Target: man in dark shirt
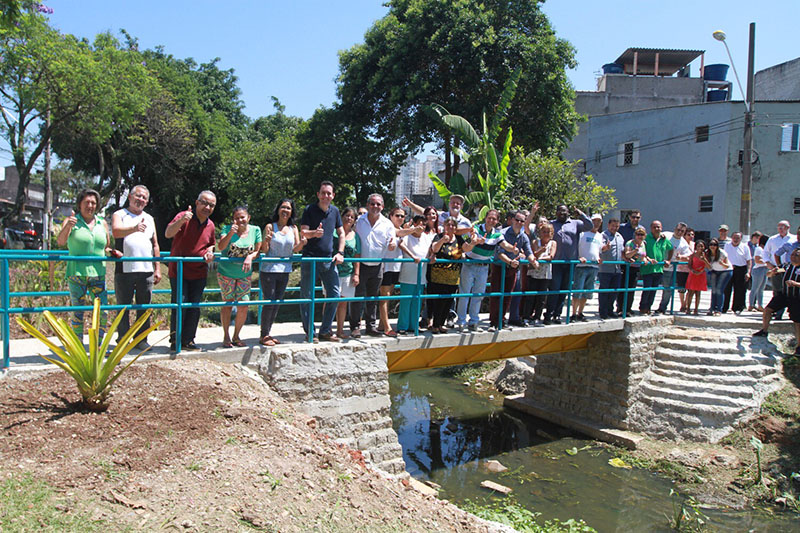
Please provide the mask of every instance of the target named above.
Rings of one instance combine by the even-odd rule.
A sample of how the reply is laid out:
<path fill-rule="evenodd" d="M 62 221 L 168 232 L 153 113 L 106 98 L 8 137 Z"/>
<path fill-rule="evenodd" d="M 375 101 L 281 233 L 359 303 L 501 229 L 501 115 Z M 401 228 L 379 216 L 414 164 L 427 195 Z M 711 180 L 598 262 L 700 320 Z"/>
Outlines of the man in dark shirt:
<path fill-rule="evenodd" d="M 640 210 L 637 209 L 630 212 L 628 216 L 628 221 L 620 225 L 618 232 L 623 238 L 624 244 L 634 239 L 635 230 L 639 228 L 646 229 L 640 224 L 641 216 Z M 625 270 L 622 271 L 622 280 L 620 284 L 621 288 L 626 288 L 630 289 L 636 287 L 639 274 L 639 266 L 629 263 L 624 266 L 628 273 L 627 284 L 625 286 Z M 626 312 L 628 317 L 631 313 L 635 292 L 627 292 L 627 305 L 624 306 L 624 301 L 626 297 L 626 292 L 620 292 L 617 297 L 617 313 L 621 315 L 624 307 L 627 307 Z"/>
<path fill-rule="evenodd" d="M 333 184 L 329 181 L 323 181 L 317 194 L 318 202 L 307 206 L 302 215 L 300 227 L 303 235 L 308 241 L 302 252 L 303 257 L 330 258 L 330 261 L 317 261 L 315 267 L 316 277 L 320 278 L 327 298 L 340 298 L 340 289 L 337 265 L 342 264 L 345 245 L 345 235 L 339 210 L 332 203 L 334 196 Z M 319 331 L 319 341 L 339 342 L 339 338 L 333 333 L 331 328 L 337 307 L 337 303 L 325 303 L 322 320 Z M 311 298 L 311 292 L 316 284 L 316 279 L 311 279 L 312 266 L 310 262 L 302 262 L 301 267 L 301 283 L 300 288 L 301 298 Z M 302 325 L 307 334 L 314 324 L 309 324 L 309 304 L 300 304 Z M 334 230 L 339 238 L 334 240 Z"/>
<path fill-rule="evenodd" d="M 798 344 L 795 349 L 794 356 L 800 355 L 800 247 L 791 251 L 790 262 L 785 265 L 785 270 L 784 274 L 776 273 L 775 277 L 781 277 L 782 292 L 775 291 L 771 300 L 764 310 L 762 316 L 762 328 L 752 335 L 756 337 L 766 337 L 772 316 L 776 311 L 788 308 L 790 317 L 794 327 L 796 340 Z"/>
<path fill-rule="evenodd" d="M 526 215 L 521 211 L 513 211 L 511 221 L 511 226 L 502 230 L 503 246 L 496 247 L 495 252 L 496 259 L 506 263 L 505 278 L 503 282 L 503 265 L 495 264 L 491 265 L 491 292 L 511 292 L 515 289 L 514 284 L 518 273 L 519 259 L 527 259 L 534 269 L 538 264 L 530 245 L 530 241 L 526 233 L 522 230 L 526 220 Z M 500 310 L 499 297 L 490 297 L 490 331 L 496 330 L 499 325 L 499 319 L 509 311 L 512 301 L 511 296 L 504 296 L 502 314 Z M 517 323 L 511 325 L 525 325 Z"/>
<path fill-rule="evenodd" d="M 209 219 L 216 205 L 216 195 L 212 192 L 207 190 L 200 193 L 196 202 L 196 214 L 190 205 L 186 211 L 179 212 L 166 228 L 165 237 L 173 240 L 170 255 L 174 257 L 203 257 L 207 263 L 195 262 L 187 262 L 183 264 L 182 287 L 182 303 L 199 303 L 202 299 L 207 277 L 209 263 L 214 260 L 215 232 L 214 222 Z M 196 307 L 182 310 L 181 326 L 181 350 L 196 351 L 200 349 L 194 342 L 200 316 L 200 308 Z M 177 263 L 169 262 L 169 275 L 171 287 L 171 302 L 176 304 L 178 286 Z M 172 309 L 170 325 L 171 339 L 171 350 L 176 348 L 176 327 L 177 309 Z"/>
<path fill-rule="evenodd" d="M 556 212 L 556 218 L 551 221 L 553 228 L 553 237 L 556 242 L 556 255 L 553 260 L 578 260 L 578 238 L 581 232 L 590 231 L 595 227 L 592 220 L 576 207 L 575 211 L 580 219 L 569 219 L 569 208 L 565 205 L 558 205 Z M 551 291 L 567 291 L 570 287 L 570 263 L 553 263 L 552 268 L 552 274 Z M 560 323 L 560 317 L 566 294 L 552 294 L 548 296 L 544 324 Z"/>

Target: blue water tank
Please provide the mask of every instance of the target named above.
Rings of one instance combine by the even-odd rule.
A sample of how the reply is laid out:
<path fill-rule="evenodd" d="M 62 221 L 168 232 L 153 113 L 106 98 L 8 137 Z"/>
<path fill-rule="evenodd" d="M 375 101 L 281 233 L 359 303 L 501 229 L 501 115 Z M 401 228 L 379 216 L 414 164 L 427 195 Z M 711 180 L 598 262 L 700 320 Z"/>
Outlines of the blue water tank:
<path fill-rule="evenodd" d="M 704 66 L 703 77 L 705 80 L 714 81 L 725 81 L 726 79 L 729 66 L 725 64 L 713 64 Z"/>
<path fill-rule="evenodd" d="M 707 101 L 710 102 L 724 101 L 727 100 L 728 90 L 710 90 L 707 94 Z"/>
<path fill-rule="evenodd" d="M 617 63 L 610 63 L 602 66 L 603 72 L 605 74 L 624 74 L 624 66 Z"/>

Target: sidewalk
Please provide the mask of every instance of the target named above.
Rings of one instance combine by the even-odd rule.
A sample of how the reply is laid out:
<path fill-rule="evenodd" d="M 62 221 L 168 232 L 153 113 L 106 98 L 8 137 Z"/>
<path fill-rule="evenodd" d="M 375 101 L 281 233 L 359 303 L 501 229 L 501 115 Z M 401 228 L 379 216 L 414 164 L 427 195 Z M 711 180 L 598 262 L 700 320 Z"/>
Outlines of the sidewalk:
<path fill-rule="evenodd" d="M 260 329 L 259 324 L 248 324 L 243 327 L 240 337 L 248 346 L 244 348 L 221 348 L 223 336 L 221 327 L 199 328 L 195 340 L 196 344 L 203 350 L 198 352 L 181 352 L 180 357 L 212 357 L 216 359 L 247 364 L 253 355 L 269 349 L 258 344 Z M 11 352 L 9 372 L 13 373 L 24 370 L 37 370 L 53 366 L 41 359 L 40 354 L 47 354 L 49 350 L 35 338 L 11 339 Z M 755 331 L 761 327 L 761 313 L 744 311 L 739 317 L 731 312 L 718 317 L 710 317 L 705 315 L 710 303 L 710 292 L 703 292 L 701 299 L 699 318 L 705 323 L 715 323 L 725 328 L 733 327 Z M 302 344 L 306 342 L 306 337 L 299 322 L 274 323 L 271 335 L 283 344 Z M 159 330 L 150 334 L 149 339 L 153 346 L 141 360 L 175 358 L 177 356 L 169 350 L 168 330 Z M 588 302 L 585 314 L 590 321 L 597 320 L 597 294 Z M 344 342 L 381 342 L 385 337 L 364 337 L 358 340 L 343 339 Z M 489 328 L 488 314 L 481 316 L 481 328 Z M 639 300 L 637 295 L 634 304 L 634 316 L 638 316 L 637 308 Z M 772 293 L 765 290 L 764 301 L 768 302 Z M 422 329 L 419 336 L 430 337 L 431 333 Z M 676 316 L 687 317 L 685 314 L 677 315 L 679 304 L 675 306 Z M 452 330 L 447 335 L 460 335 L 458 331 Z M 656 296 L 656 308 L 661 296 Z M 349 334 L 349 328 L 345 324 L 345 331 Z M 51 338 L 59 346 L 57 339 Z M 787 322 L 786 318 L 778 324 Z M 514 330 L 526 329 L 513 327 Z M 133 356 L 138 352 L 134 349 Z"/>

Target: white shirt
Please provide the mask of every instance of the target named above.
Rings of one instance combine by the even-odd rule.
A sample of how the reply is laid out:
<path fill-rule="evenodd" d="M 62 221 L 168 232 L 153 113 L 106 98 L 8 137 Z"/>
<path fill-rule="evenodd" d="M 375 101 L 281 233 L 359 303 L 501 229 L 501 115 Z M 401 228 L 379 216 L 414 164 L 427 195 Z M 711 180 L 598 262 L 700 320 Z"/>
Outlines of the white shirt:
<path fill-rule="evenodd" d="M 383 258 L 388 246 L 390 239 L 394 239 L 396 235 L 395 227 L 388 219 L 382 215 L 375 221 L 374 225 L 370 223 L 368 218 L 369 214 L 365 213 L 356 221 L 355 230 L 361 240 L 361 258 Z M 359 261 L 363 264 L 372 266 L 382 264 L 379 262 Z"/>
<path fill-rule="evenodd" d="M 596 264 L 600 257 L 601 248 L 603 247 L 604 243 L 603 238 L 601 233 L 593 232 L 581 232 L 579 240 L 578 249 L 579 257 L 586 259 L 587 263 L 592 263 L 594 264 L 584 266 L 591 266 L 596 267 L 599 265 Z M 585 265 L 577 265 L 581 267 Z"/>
<path fill-rule="evenodd" d="M 400 251 L 399 245 L 401 238 L 395 237 L 391 240 L 393 240 L 395 249 L 390 251 L 387 247 L 384 253 L 384 258 L 390 258 L 394 259 L 403 257 L 403 253 L 401 249 Z M 398 262 L 392 263 L 383 263 L 384 268 L 384 272 L 399 272 L 401 269 L 402 263 Z"/>
<path fill-rule="evenodd" d="M 788 242 L 794 242 L 797 238 L 788 232 L 785 237 L 781 237 L 780 234 L 776 234 L 770 237 L 764 247 L 764 260 L 774 265 L 775 260 L 774 256 L 778 249 Z M 789 258 L 786 254 L 781 258 L 783 262 L 788 262 Z"/>
<path fill-rule="evenodd" d="M 724 250 L 727 255 L 732 266 L 747 266 L 747 262 L 753 260 L 748 245 L 743 241 L 737 246 L 734 245 L 730 242 L 726 243 Z"/>
<path fill-rule="evenodd" d="M 719 258 L 715 261 L 711 261 L 711 271 L 725 271 L 732 270 L 732 266 L 725 267 L 722 263 L 723 259 L 727 259 L 728 256 L 724 250 L 719 250 Z M 730 261 L 727 262 L 730 263 Z"/>
<path fill-rule="evenodd" d="M 752 269 L 766 268 L 766 259 L 764 256 L 764 249 L 760 246 L 756 246 L 755 251 L 753 256 L 754 258 L 753 262 Z M 755 260 L 755 257 L 760 257 L 763 262 L 758 264 Z"/>
<path fill-rule="evenodd" d="M 137 216 L 124 207 L 116 212 L 120 217 L 123 227 L 130 227 L 136 225 L 141 221 L 145 222 L 146 228 L 145 232 L 135 231 L 123 238 L 123 255 L 127 257 L 153 257 L 153 238 L 155 231 L 155 226 L 153 216 L 143 212 Z M 122 268 L 124 273 L 145 272 L 154 272 L 153 261 L 137 261 L 135 262 L 123 262 Z"/>
<path fill-rule="evenodd" d="M 436 236 L 435 232 L 432 231 L 428 233 L 423 232 L 420 237 L 415 237 L 412 233 L 403 238 L 403 242 L 412 254 L 417 257 L 426 258 L 433 242 Z M 426 266 L 418 267 L 418 263 L 402 263 L 399 278 L 399 283 L 410 284 L 417 285 L 417 268 L 423 268 L 419 280 L 423 286 L 426 282 L 426 273 L 425 275 Z"/>
<path fill-rule="evenodd" d="M 470 220 L 459 212 L 458 216 L 456 217 L 458 229 L 471 227 L 471 223 Z M 452 217 L 448 211 L 444 211 L 439 213 L 438 223 L 441 228 L 445 221 Z M 440 233 L 444 231 L 440 228 Z"/>
<path fill-rule="evenodd" d="M 691 255 L 692 251 L 691 247 L 687 241 L 683 238 L 679 238 L 675 237 L 673 232 L 662 232 L 662 234 L 669 238 L 673 248 L 672 261 L 679 261 L 679 256 L 685 257 Z M 670 271 L 676 268 L 678 272 L 689 272 L 688 265 L 676 265 L 672 264 L 669 269 L 665 269 L 665 271 Z M 687 262 L 687 259 L 683 260 Z"/>

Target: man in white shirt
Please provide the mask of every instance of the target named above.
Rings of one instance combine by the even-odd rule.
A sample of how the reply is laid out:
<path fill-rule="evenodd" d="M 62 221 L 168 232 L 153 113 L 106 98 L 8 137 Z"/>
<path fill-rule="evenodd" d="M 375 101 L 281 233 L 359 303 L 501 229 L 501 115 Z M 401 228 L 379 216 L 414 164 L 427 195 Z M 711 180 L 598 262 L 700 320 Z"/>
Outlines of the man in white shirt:
<path fill-rule="evenodd" d="M 397 245 L 395 227 L 381 212 L 384 206 L 383 197 L 379 194 L 371 194 L 367 202 L 367 213 L 358 218 L 355 225 L 355 230 L 361 241 L 361 254 L 356 257 L 367 259 L 379 259 L 383 258 L 387 250 L 394 250 Z M 355 290 L 355 297 L 378 297 L 382 274 L 382 263 L 378 261 L 359 261 L 359 282 Z M 361 337 L 360 323 L 363 301 L 351 302 L 350 311 L 351 338 L 357 338 Z M 377 301 L 366 302 L 366 334 L 372 336 L 381 336 L 376 327 Z"/>
<path fill-rule="evenodd" d="M 679 222 L 676 226 L 673 232 L 662 232 L 670 241 L 673 247 L 673 261 L 680 262 L 687 262 L 692 253 L 690 245 L 684 238 L 685 233 L 688 227 L 685 222 Z M 680 300 L 680 309 L 685 310 L 685 286 L 689 270 L 687 265 L 676 265 L 673 263 L 670 267 L 664 269 L 664 275 L 662 279 L 662 287 L 671 287 L 674 278 Z M 663 290 L 661 300 L 657 313 L 665 314 L 672 299 L 672 291 Z"/>
<path fill-rule="evenodd" d="M 120 250 L 125 257 L 159 257 L 160 250 L 155 231 L 155 224 L 152 216 L 144 212 L 150 196 L 148 188 L 143 185 L 137 185 L 129 192 L 128 207 L 115 212 L 112 217 L 112 234 L 115 239 L 115 249 Z M 116 300 L 117 304 L 126 305 L 133 303 L 135 297 L 136 305 L 150 304 L 154 284 L 158 284 L 161 279 L 160 263 L 151 261 L 116 262 L 114 280 Z M 129 313 L 125 310 L 117 330 L 119 340 L 130 330 Z M 135 346 L 142 351 L 150 346 L 144 338 Z M 140 308 L 137 312 L 137 320 L 146 311 Z M 140 329 L 145 331 L 149 326 L 149 319 Z"/>
<path fill-rule="evenodd" d="M 782 257 L 776 256 L 778 250 L 782 248 L 785 244 L 793 242 L 796 240 L 793 236 L 789 234 L 790 225 L 787 220 L 781 220 L 777 225 L 778 233 L 770 237 L 764 247 L 763 255 L 767 264 L 768 272 L 768 277 L 774 276 L 778 267 L 783 263 L 788 261 L 788 257 Z M 772 280 L 773 294 L 783 291 L 780 283 L 773 283 L 781 277 L 777 277 Z M 782 318 L 784 309 L 776 310 L 776 319 Z"/>
<path fill-rule="evenodd" d="M 750 250 L 746 242 L 742 242 L 743 234 L 737 231 L 733 233 L 731 241 L 726 244 L 724 249 L 733 268 L 733 274 L 731 280 L 725 290 L 725 295 L 722 312 L 727 312 L 729 305 L 735 314 L 741 314 L 745 307 L 745 301 L 747 282 L 750 278 L 752 265 L 752 258 Z M 731 294 L 734 296 L 731 302 Z"/>

